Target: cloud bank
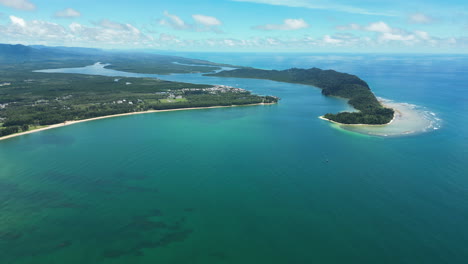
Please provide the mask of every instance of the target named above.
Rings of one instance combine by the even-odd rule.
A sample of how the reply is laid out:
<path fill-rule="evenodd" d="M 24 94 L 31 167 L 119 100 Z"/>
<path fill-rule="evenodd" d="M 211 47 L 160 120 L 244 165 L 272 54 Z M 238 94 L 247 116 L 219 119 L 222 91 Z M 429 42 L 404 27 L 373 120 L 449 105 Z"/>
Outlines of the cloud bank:
<path fill-rule="evenodd" d="M 426 48 L 430 50 L 443 48 L 447 50 L 466 50 L 468 46 L 468 38 L 464 37 L 456 38 L 440 38 L 420 30 L 410 31 L 394 27 L 382 21 L 365 24 L 351 24 L 337 27 L 338 32 L 321 35 L 283 36 L 258 36 L 242 38 L 216 37 L 218 38 L 183 37 L 162 32 L 144 32 L 136 26 L 128 23 L 121 23 L 106 19 L 87 25 L 75 22 L 65 25 L 39 20 L 26 20 L 17 16 L 9 16 L 7 22 L 0 25 L 0 39 L 5 43 L 39 44 L 50 45 L 81 46 L 112 48 L 162 48 L 186 50 L 243 50 L 247 51 L 274 50 L 306 51 L 327 50 L 350 50 L 367 52 L 376 51 L 393 50 L 397 47 L 407 50 L 420 51 Z M 199 26 L 219 26 L 222 21 L 205 16 L 195 23 Z M 284 29 L 285 25 L 289 25 L 288 28 L 300 28 L 305 26 L 301 23 L 284 23 L 274 27 Z M 182 28 L 186 27 L 186 22 L 175 24 Z"/>
<path fill-rule="evenodd" d="M 152 37 L 144 34 L 138 29 L 130 24 L 119 23 L 108 20 L 103 20 L 93 26 L 87 26 L 74 22 L 66 27 L 59 24 L 40 20 L 32 20 L 28 21 L 22 18 L 14 16 L 9 16 L 9 22 L 5 25 L 0 25 L 0 37 L 4 42 L 17 43 L 42 43 L 52 45 L 62 45 L 70 43 L 73 45 L 96 45 L 100 46 L 104 45 L 150 45 L 153 41 Z"/>

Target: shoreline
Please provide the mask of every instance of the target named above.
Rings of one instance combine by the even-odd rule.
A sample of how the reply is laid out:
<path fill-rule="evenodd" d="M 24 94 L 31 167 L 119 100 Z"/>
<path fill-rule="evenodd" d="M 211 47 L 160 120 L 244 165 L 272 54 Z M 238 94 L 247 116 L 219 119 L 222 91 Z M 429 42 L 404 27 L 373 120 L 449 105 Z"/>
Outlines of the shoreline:
<path fill-rule="evenodd" d="M 238 107 L 248 106 L 269 105 L 278 104 L 276 103 L 258 103 L 254 104 L 239 105 L 219 106 L 200 107 L 182 108 L 171 109 L 157 110 L 151 110 L 145 111 L 124 113 L 104 116 L 97 117 L 86 119 L 70 121 L 66 121 L 62 123 L 50 125 L 48 126 L 32 130 L 13 134 L 1 137 L 0 136 L 0 141 L 21 136 L 38 132 L 57 128 L 71 125 L 75 124 L 109 118 L 127 116 L 141 114 L 145 114 L 163 112 L 179 111 L 188 110 L 211 109 L 219 108 Z"/>

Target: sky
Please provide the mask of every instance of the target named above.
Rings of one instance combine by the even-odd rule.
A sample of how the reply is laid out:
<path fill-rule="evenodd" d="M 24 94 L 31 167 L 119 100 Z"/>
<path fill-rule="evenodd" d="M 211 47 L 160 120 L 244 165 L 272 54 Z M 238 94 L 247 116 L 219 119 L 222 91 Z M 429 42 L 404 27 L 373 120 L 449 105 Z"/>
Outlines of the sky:
<path fill-rule="evenodd" d="M 351 0 L 160 0 L 135 0 L 131 1 L 113 0 L 0 0 L 0 43 L 58 46 L 89 47 L 112 49 L 134 49 L 215 52 L 310 52 L 384 53 L 468 53 L 468 2 L 464 0 Z"/>

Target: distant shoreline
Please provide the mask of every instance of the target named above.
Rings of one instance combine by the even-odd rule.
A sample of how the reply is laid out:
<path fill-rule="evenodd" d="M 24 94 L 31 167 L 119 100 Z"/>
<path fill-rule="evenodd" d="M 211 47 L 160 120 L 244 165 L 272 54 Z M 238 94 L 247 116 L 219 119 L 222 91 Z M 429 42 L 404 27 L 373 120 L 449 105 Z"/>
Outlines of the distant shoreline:
<path fill-rule="evenodd" d="M 38 132 L 57 128 L 71 125 L 75 124 L 109 118 L 125 116 L 141 114 L 155 113 L 162 112 L 180 111 L 187 110 L 210 109 L 218 108 L 239 107 L 248 106 L 269 105 L 278 104 L 276 103 L 257 103 L 255 104 L 236 105 L 222 106 L 199 107 L 183 108 L 170 109 L 158 110 L 151 110 L 145 111 L 124 113 L 97 117 L 86 119 L 71 121 L 66 121 L 62 123 L 50 125 L 48 126 L 28 131 L 22 132 L 0 137 L 0 141 L 20 136 L 34 133 Z"/>

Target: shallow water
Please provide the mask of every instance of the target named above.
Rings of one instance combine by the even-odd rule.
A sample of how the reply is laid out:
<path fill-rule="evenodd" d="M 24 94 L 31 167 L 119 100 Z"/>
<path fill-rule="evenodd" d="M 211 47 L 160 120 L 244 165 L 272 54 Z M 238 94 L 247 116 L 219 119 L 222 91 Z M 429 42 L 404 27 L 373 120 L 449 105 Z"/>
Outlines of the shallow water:
<path fill-rule="evenodd" d="M 278 105 L 180 111 L 130 116 L 87 122 L 19 137 L 0 142 L 0 263 L 308 263 L 465 263 L 467 257 L 468 231 L 465 227 L 468 220 L 468 138 L 468 125 L 465 121 L 468 102 L 466 57 L 437 57 L 372 55 L 260 54 L 194 54 L 184 56 L 220 62 L 266 68 L 313 67 L 330 68 L 355 74 L 367 81 L 378 96 L 426 108 L 440 117 L 440 129 L 405 137 L 373 137 L 333 128 L 331 124 L 317 118 L 325 113 L 345 110 L 344 100 L 324 97 L 313 87 L 260 80 L 206 77 L 195 74 L 164 76 L 169 79 L 236 86 L 253 92 L 283 97 Z"/>

